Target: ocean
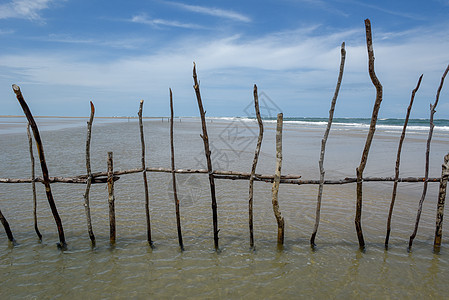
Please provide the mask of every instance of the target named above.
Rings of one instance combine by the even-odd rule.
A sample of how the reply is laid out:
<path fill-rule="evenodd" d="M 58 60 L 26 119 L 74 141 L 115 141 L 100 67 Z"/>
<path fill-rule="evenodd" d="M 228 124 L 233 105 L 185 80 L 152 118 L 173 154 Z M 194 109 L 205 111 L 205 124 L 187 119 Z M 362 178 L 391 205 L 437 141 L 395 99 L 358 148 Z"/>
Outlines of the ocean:
<path fill-rule="evenodd" d="M 105 184 L 93 184 L 90 197 L 93 229 L 98 241 L 93 249 L 90 245 L 84 209 L 84 184 L 52 184 L 53 194 L 64 226 L 68 249 L 64 251 L 57 249 L 58 236 L 42 185 L 38 184 L 38 224 L 44 239 L 39 243 L 33 227 L 31 184 L 0 184 L 0 208 L 7 219 L 18 244 L 12 247 L 4 231 L 0 230 L 0 294 L 7 299 L 74 298 L 248 298 L 443 298 L 449 293 L 449 255 L 446 223 L 443 229 L 443 244 L 439 254 L 433 252 L 438 183 L 429 183 L 418 233 L 411 252 L 407 251 L 408 237 L 412 234 L 423 183 L 400 183 L 393 218 L 389 250 L 383 248 L 393 182 L 364 182 L 362 224 L 367 250 L 359 250 L 354 224 L 356 184 L 326 185 L 324 189 L 321 217 L 314 251 L 308 244 L 314 223 L 318 186 L 281 184 L 279 192 L 279 205 L 286 224 L 284 250 L 279 250 L 276 245 L 277 227 L 271 203 L 271 183 L 256 182 L 254 188 L 254 221 L 255 251 L 249 248 L 248 211 L 248 180 L 216 180 L 220 251 L 214 251 L 209 183 L 206 174 L 177 174 L 177 181 L 185 251 L 181 252 L 178 245 L 174 204 L 170 173 L 148 173 L 152 232 L 155 249 L 147 244 L 142 174 L 121 175 L 115 184 L 117 239 L 116 246 L 109 245 L 108 192 Z M 86 118 L 38 119 L 50 176 L 72 176 L 86 174 L 85 161 Z M 257 121 L 250 118 L 208 118 L 207 122 L 214 169 L 250 172 L 258 133 Z M 107 152 L 114 152 L 114 170 L 123 170 L 141 167 L 141 155 L 139 127 L 136 118 L 123 119 L 95 119 L 92 132 L 92 172 L 107 171 Z M 319 179 L 318 163 L 322 138 L 327 120 L 322 118 L 285 118 L 283 137 L 283 157 L 282 174 L 299 174 L 304 179 Z M 355 169 L 359 164 L 369 125 L 369 119 L 336 119 L 329 136 L 324 165 L 327 180 L 355 177 Z M 30 162 L 25 118 L 0 118 L 0 178 L 30 178 Z M 375 177 L 393 176 L 398 142 L 403 119 L 379 120 L 364 175 Z M 175 156 L 177 168 L 206 168 L 199 118 L 175 118 Z M 411 120 L 404 143 L 401 164 L 401 177 L 420 177 L 424 175 L 426 143 L 429 126 L 429 120 Z M 169 123 L 166 118 L 144 119 L 147 167 L 170 167 Z M 440 177 L 443 156 L 448 152 L 449 120 L 436 120 L 430 155 L 430 177 Z M 265 129 L 257 173 L 273 175 L 275 167 L 275 119 L 264 119 Z"/>

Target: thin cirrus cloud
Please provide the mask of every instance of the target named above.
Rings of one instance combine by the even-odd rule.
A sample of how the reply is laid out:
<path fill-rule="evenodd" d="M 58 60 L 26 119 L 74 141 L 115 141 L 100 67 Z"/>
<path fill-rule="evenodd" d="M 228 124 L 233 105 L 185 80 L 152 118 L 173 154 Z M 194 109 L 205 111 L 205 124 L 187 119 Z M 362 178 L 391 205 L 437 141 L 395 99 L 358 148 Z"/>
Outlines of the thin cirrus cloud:
<path fill-rule="evenodd" d="M 144 15 L 139 15 L 132 17 L 131 22 L 149 25 L 154 26 L 164 26 L 180 28 L 193 29 L 202 29 L 203 27 L 199 25 L 190 23 L 184 23 L 177 21 L 173 20 L 157 19 L 151 19 Z"/>
<path fill-rule="evenodd" d="M 193 5 L 176 2 L 165 2 L 187 11 L 203 14 L 211 16 L 223 18 L 228 19 L 235 21 L 246 22 L 246 23 L 251 22 L 251 18 L 245 15 L 236 12 L 231 10 L 226 10 L 218 8 Z"/>
<path fill-rule="evenodd" d="M 8 3 L 0 4 L 0 19 L 17 18 L 21 18 L 33 20 L 41 20 L 40 12 L 45 9 L 47 9 L 51 0 L 14 0 Z"/>

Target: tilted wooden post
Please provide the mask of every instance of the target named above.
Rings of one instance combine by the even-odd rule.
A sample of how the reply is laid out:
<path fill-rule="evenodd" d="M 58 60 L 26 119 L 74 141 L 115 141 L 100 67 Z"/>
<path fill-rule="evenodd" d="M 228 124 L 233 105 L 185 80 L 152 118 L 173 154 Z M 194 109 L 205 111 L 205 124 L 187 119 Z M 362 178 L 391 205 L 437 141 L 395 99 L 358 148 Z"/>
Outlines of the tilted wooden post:
<path fill-rule="evenodd" d="M 211 193 L 213 220 L 214 242 L 215 249 L 218 250 L 218 241 L 219 239 L 218 234 L 219 230 L 218 227 L 217 204 L 216 199 L 214 178 L 211 159 L 211 155 L 208 138 L 205 116 L 205 112 L 203 108 L 201 96 L 199 87 L 199 83 L 197 79 L 196 67 L 194 62 L 193 72 L 194 86 L 201 118 L 202 126 L 202 135 L 200 135 L 203 140 L 207 164 L 207 168 L 209 177 L 210 189 Z"/>
<path fill-rule="evenodd" d="M 114 186 L 113 163 L 113 154 L 112 152 L 108 152 L 108 159 L 107 163 L 108 167 L 108 181 L 107 179 L 108 187 L 108 196 L 109 212 L 110 234 L 110 245 L 114 245 L 116 241 L 116 232 L 115 211 L 115 207 Z"/>
<path fill-rule="evenodd" d="M 278 194 L 281 175 L 282 161 L 282 136 L 283 118 L 283 114 L 279 113 L 277 116 L 276 139 L 276 166 L 272 188 L 272 202 L 274 214 L 277 222 L 278 228 L 278 236 L 277 240 L 278 246 L 282 246 L 284 242 L 284 233 L 285 223 L 283 218 L 279 209 Z"/>
<path fill-rule="evenodd" d="M 374 55 L 372 42 L 371 25 L 369 19 L 366 19 L 365 22 L 367 47 L 369 59 L 369 74 L 372 82 L 376 89 L 376 98 L 373 110 L 370 126 L 362 156 L 360 164 L 356 170 L 357 178 L 357 199 L 356 206 L 355 225 L 360 249 L 364 249 L 365 245 L 361 224 L 362 202 L 362 192 L 363 172 L 366 166 L 368 155 L 376 127 L 377 119 L 380 106 L 382 99 L 383 88 L 374 71 Z"/>
<path fill-rule="evenodd" d="M 42 241 L 42 235 L 39 230 L 38 228 L 37 215 L 37 198 L 36 194 L 35 173 L 35 161 L 33 153 L 33 147 L 32 138 L 30 130 L 30 125 L 28 122 L 27 127 L 27 133 L 29 145 L 30 158 L 31 162 L 31 175 L 32 183 L 33 205 L 33 209 L 34 225 L 35 231 L 38 236 L 39 240 Z"/>
<path fill-rule="evenodd" d="M 448 178 L 449 178 L 449 152 L 444 158 L 444 162 L 442 166 L 442 171 L 439 190 L 439 194 L 437 208 L 436 224 L 434 244 L 434 250 L 437 254 L 440 250 L 442 237 L 442 230 L 444 210 Z"/>
<path fill-rule="evenodd" d="M 416 88 L 412 92 L 410 103 L 407 109 L 406 117 L 404 123 L 399 143 L 397 152 L 397 156 L 395 168 L 395 176 L 392 194 L 392 199 L 390 205 L 389 213 L 387 221 L 387 231 L 385 241 L 385 248 L 388 248 L 389 239 L 391 230 L 391 220 L 397 192 L 398 181 L 399 175 L 399 169 L 400 163 L 401 153 L 403 142 L 405 138 L 406 129 L 408 124 L 409 118 L 416 93 L 419 88 L 423 75 L 420 75 Z"/>
<path fill-rule="evenodd" d="M 54 218 L 57 226 L 59 237 L 60 243 L 57 245 L 62 249 L 66 249 L 67 247 L 65 240 L 64 232 L 62 222 L 58 212 L 56 206 L 52 193 L 49 178 L 48 170 L 45 158 L 43 146 L 38 128 L 33 117 L 29 108 L 23 97 L 19 87 L 15 83 L 12 87 L 15 94 L 33 131 L 34 136 L 40 160 L 41 168 L 42 169 L 43 183 L 45 187 L 47 198 Z"/>
<path fill-rule="evenodd" d="M 341 45 L 341 58 L 340 69 L 336 87 L 329 112 L 329 117 L 326 129 L 323 138 L 321 142 L 321 148 L 319 164 L 320 172 L 320 178 L 319 189 L 317 199 L 316 215 L 314 229 L 310 241 L 311 247 L 315 246 L 315 239 L 319 225 L 321 204 L 324 184 L 324 177 L 325 173 L 324 168 L 324 163 L 325 149 L 333 118 L 336 102 L 340 88 L 342 80 L 343 74 L 346 55 L 345 46 L 344 41 Z"/>
<path fill-rule="evenodd" d="M 175 205 L 177 226 L 178 240 L 181 251 L 185 250 L 184 249 L 182 234 L 181 225 L 180 215 L 179 200 L 177 194 L 176 178 L 175 171 L 174 147 L 173 126 L 174 128 L 173 120 L 174 116 L 173 101 L 173 97 L 171 88 L 169 89 L 170 97 L 170 110 L 171 114 L 170 121 L 170 139 L 171 157 L 172 177 L 173 193 Z"/>
<path fill-rule="evenodd" d="M 255 84 L 254 87 L 253 93 L 255 108 L 256 116 L 258 123 L 259 127 L 259 131 L 257 143 L 253 161 L 249 182 L 249 220 L 250 242 L 250 248 L 254 248 L 253 220 L 253 190 L 255 174 L 256 169 L 261 146 L 262 142 L 264 129 L 262 119 L 260 113 L 259 107 L 258 96 L 257 86 Z"/>
<path fill-rule="evenodd" d="M 408 246 L 409 252 L 412 247 L 413 241 L 416 236 L 418 228 L 424 200 L 426 195 L 428 183 L 429 167 L 430 163 L 429 159 L 430 155 L 430 149 L 434 126 L 433 119 L 434 121 L 434 115 L 436 111 L 435 109 L 439 101 L 439 97 L 444 83 L 445 78 L 449 71 L 449 64 L 443 74 L 437 91 L 436 98 L 434 105 L 430 104 L 430 124 L 429 131 L 426 148 L 426 157 L 425 174 L 425 178 L 423 188 L 423 192 L 420 200 L 416 218 L 414 230 L 409 240 L 409 248 Z"/>
<path fill-rule="evenodd" d="M 11 230 L 9 224 L 4 216 L 0 209 L 0 221 L 4 227 L 6 233 L 8 238 L 11 243 L 15 244 L 15 240 L 14 238 Z"/>
<path fill-rule="evenodd" d="M 145 197 L 145 210 L 146 214 L 147 234 L 147 240 L 150 246 L 153 247 L 153 244 L 151 232 L 150 212 L 149 201 L 149 194 L 146 170 L 145 153 L 145 146 L 143 126 L 142 115 L 143 105 L 144 101 L 142 100 L 141 99 L 138 113 L 139 119 L 140 134 L 141 142 L 141 161 L 143 173 L 143 177 Z"/>
<path fill-rule="evenodd" d="M 84 194 L 84 204 L 87 222 L 88 232 L 91 242 L 93 248 L 95 245 L 95 236 L 93 232 L 92 224 L 91 219 L 90 206 L 89 195 L 92 182 L 92 176 L 90 158 L 90 147 L 91 137 L 92 125 L 94 117 L 95 112 L 95 108 L 92 102 L 90 102 L 91 111 L 89 120 L 87 124 L 86 150 L 86 163 L 87 179 L 86 190 Z"/>

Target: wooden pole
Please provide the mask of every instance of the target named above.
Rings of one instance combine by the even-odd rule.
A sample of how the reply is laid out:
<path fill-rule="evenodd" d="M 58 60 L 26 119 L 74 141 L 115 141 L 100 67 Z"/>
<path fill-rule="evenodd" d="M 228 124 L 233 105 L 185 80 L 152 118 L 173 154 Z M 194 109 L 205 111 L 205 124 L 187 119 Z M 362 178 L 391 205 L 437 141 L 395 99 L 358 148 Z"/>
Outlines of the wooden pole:
<path fill-rule="evenodd" d="M 413 241 L 416 236 L 422 211 L 423 202 L 424 202 L 427 190 L 428 176 L 429 172 L 429 168 L 430 162 L 429 163 L 430 151 L 430 147 L 433 133 L 434 125 L 433 121 L 434 119 L 434 115 L 436 111 L 435 109 L 438 103 L 441 90 L 443 86 L 445 77 L 449 71 L 449 64 L 443 74 L 440 83 L 438 90 L 437 89 L 436 99 L 433 105 L 430 105 L 430 125 L 428 137 L 427 141 L 426 154 L 425 177 L 422 196 L 420 200 L 417 214 L 416 219 L 414 230 L 409 240 L 409 248 L 408 246 L 409 252 L 412 247 Z"/>
<path fill-rule="evenodd" d="M 387 221 L 387 231 L 385 241 L 385 248 L 388 248 L 389 239 L 391 230 L 391 220 L 397 192 L 398 181 L 399 175 L 399 170 L 401 154 L 403 143 L 405 137 L 406 129 L 408 124 L 409 118 L 416 93 L 421 83 L 423 75 L 420 75 L 416 88 L 412 92 L 410 103 L 407 109 L 406 117 L 404 123 L 401 135 L 399 142 L 397 153 L 397 157 L 395 169 L 395 177 L 392 194 L 392 199 L 390 204 L 389 213 Z"/>
<path fill-rule="evenodd" d="M 284 232 L 285 224 L 284 219 L 281 215 L 279 208 L 278 196 L 280 179 L 282 164 L 282 136 L 283 118 L 283 114 L 279 113 L 277 116 L 276 139 L 276 166 L 272 188 L 272 202 L 274 214 L 277 222 L 278 228 L 278 236 L 277 240 L 278 246 L 282 246 L 284 242 Z"/>
<path fill-rule="evenodd" d="M 30 158 L 31 162 L 31 172 L 33 200 L 33 209 L 34 225 L 35 231 L 38 236 L 39 240 L 42 241 L 42 235 L 39 230 L 38 228 L 37 215 L 37 201 L 35 179 L 35 162 L 33 152 L 33 146 L 31 134 L 30 129 L 30 125 L 28 122 L 27 127 L 27 133 L 29 145 Z"/>
<path fill-rule="evenodd" d="M 9 224 L 4 216 L 0 209 L 0 220 L 2 224 L 3 225 L 8 238 L 11 243 L 15 244 L 15 240 L 14 238 L 11 230 Z"/>
<path fill-rule="evenodd" d="M 250 242 L 250 248 L 254 248 L 253 220 L 253 189 L 256 169 L 261 146 L 262 142 L 264 129 L 262 119 L 260 113 L 259 107 L 258 96 L 257 86 L 255 83 L 253 92 L 255 108 L 256 116 L 258 123 L 259 127 L 259 131 L 257 143 L 253 161 L 251 172 L 249 180 L 249 220 Z"/>
<path fill-rule="evenodd" d="M 336 87 L 329 112 L 329 117 L 326 129 L 323 138 L 321 142 L 321 148 L 319 164 L 320 172 L 320 181 L 317 199 L 316 215 L 314 229 L 310 241 L 311 246 L 314 247 L 315 245 L 315 240 L 319 224 L 320 218 L 320 213 L 322 197 L 324 182 L 325 171 L 324 170 L 324 161 L 325 149 L 333 118 L 336 102 L 340 88 L 343 76 L 344 67 L 346 55 L 345 46 L 344 41 L 341 45 L 341 58 L 340 69 Z"/>
<path fill-rule="evenodd" d="M 86 190 L 84 194 L 84 204 L 87 222 L 88 232 L 91 242 L 92 247 L 96 246 L 95 245 L 95 236 L 93 232 L 92 224 L 91 219 L 90 206 L 89 195 L 92 182 L 92 176 L 90 158 L 90 149 L 91 135 L 92 125 L 94 117 L 95 112 L 95 108 L 92 102 L 90 102 L 91 111 L 89 120 L 87 124 L 86 150 L 86 161 L 87 179 Z"/>
<path fill-rule="evenodd" d="M 39 131 L 34 119 L 28 106 L 24 99 L 20 90 L 19 86 L 13 84 L 12 88 L 22 108 L 33 131 L 34 136 L 40 160 L 43 178 L 43 182 L 45 187 L 47 197 L 51 210 L 57 226 L 59 237 L 60 243 L 57 245 L 62 249 L 66 249 L 67 247 L 65 240 L 64 232 L 62 222 L 56 207 L 55 201 L 54 201 L 49 180 L 49 175 L 44 153 L 43 145 L 41 140 Z"/>
<path fill-rule="evenodd" d="M 113 168 L 113 154 L 112 152 L 108 152 L 108 159 L 107 163 L 108 167 L 108 194 L 109 212 L 110 234 L 110 245 L 114 245 L 116 241 L 116 234 L 115 211 L 115 202 L 114 191 Z"/>
<path fill-rule="evenodd" d="M 442 166 L 442 173 L 439 190 L 439 194 L 437 208 L 436 224 L 434 244 L 434 252 L 437 253 L 440 251 L 442 236 L 442 230 L 444 210 L 448 178 L 449 178 L 449 152 L 444 158 L 444 162 Z"/>
<path fill-rule="evenodd" d="M 175 169 L 174 147 L 173 128 L 174 127 L 173 120 L 174 116 L 173 101 L 173 97 L 171 88 L 169 89 L 170 97 L 170 109 L 171 113 L 170 122 L 170 137 L 171 157 L 172 177 L 173 191 L 176 213 L 177 228 L 178 236 L 178 240 L 181 251 L 184 251 L 184 248 L 182 235 L 180 215 L 179 200 L 177 194 L 176 178 Z"/>
<path fill-rule="evenodd" d="M 143 177 L 145 196 L 145 210 L 146 214 L 147 232 L 147 240 L 151 248 L 152 246 L 153 249 L 153 244 L 151 232 L 150 212 L 149 201 L 149 194 L 147 178 L 146 172 L 145 151 L 145 146 L 143 126 L 142 115 L 143 105 L 144 101 L 142 100 L 141 99 L 138 113 L 139 119 L 140 134 L 141 142 L 141 160 L 143 173 Z"/>
<path fill-rule="evenodd" d="M 218 241 L 219 239 L 218 234 L 219 230 L 218 228 L 217 205 L 215 191 L 215 187 L 213 171 L 211 159 L 211 155 L 208 138 L 205 116 L 205 112 L 203 108 L 201 96 L 199 87 L 199 83 L 197 79 L 196 67 L 195 62 L 193 68 L 194 89 L 196 94 L 202 125 L 202 132 L 201 138 L 203 139 L 208 172 L 210 185 L 213 219 L 214 243 L 215 250 L 218 250 Z"/>
<path fill-rule="evenodd" d="M 366 166 L 368 155 L 376 127 L 377 119 L 382 97 L 383 88 L 374 71 L 374 55 L 372 41 L 371 27 L 370 20 L 366 18 L 365 22 L 367 47 L 369 59 L 369 74 L 372 82 L 376 89 L 376 97 L 371 120 L 369 132 L 367 137 L 360 164 L 356 170 L 357 180 L 357 199 L 356 208 L 355 225 L 360 249 L 364 249 L 365 245 L 361 224 L 362 202 L 362 184 L 363 172 Z"/>

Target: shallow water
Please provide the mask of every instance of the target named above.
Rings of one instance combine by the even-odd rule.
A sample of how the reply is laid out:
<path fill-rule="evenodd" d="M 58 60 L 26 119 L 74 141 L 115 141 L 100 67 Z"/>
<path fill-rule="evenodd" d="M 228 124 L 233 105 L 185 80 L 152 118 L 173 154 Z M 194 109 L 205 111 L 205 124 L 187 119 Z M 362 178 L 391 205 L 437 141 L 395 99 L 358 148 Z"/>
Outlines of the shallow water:
<path fill-rule="evenodd" d="M 143 181 L 141 174 L 123 175 L 115 185 L 117 232 L 117 243 L 113 248 L 109 244 L 107 190 L 104 184 L 93 185 L 91 192 L 91 214 L 97 242 L 95 249 L 90 248 L 83 204 L 84 185 L 66 184 L 53 184 L 52 188 L 64 227 L 69 250 L 62 252 L 56 248 L 57 234 L 42 185 L 38 184 L 38 223 L 44 240 L 39 243 L 33 229 L 31 184 L 1 184 L 0 189 L 0 208 L 9 222 L 18 244 L 13 247 L 8 243 L 4 230 L 0 230 L 0 295 L 9 298 L 57 298 L 68 297 L 111 298 L 189 298 L 261 298 L 301 297 L 314 298 L 409 298 L 444 297 L 449 291 L 449 253 L 445 236 L 447 225 L 443 229 L 443 247 L 439 254 L 432 253 L 438 185 L 430 182 L 418 233 L 411 253 L 407 252 L 408 237 L 412 233 L 422 187 L 420 183 L 400 183 L 393 219 L 389 251 L 383 247 L 388 210 L 391 197 L 392 183 L 365 183 L 362 222 L 367 247 L 365 252 L 360 252 L 353 223 L 355 211 L 355 184 L 325 186 L 316 251 L 310 249 L 309 240 L 314 224 L 317 189 L 315 185 L 281 185 L 279 202 L 286 224 L 285 248 L 281 251 L 276 246 L 277 228 L 271 205 L 271 184 L 256 181 L 254 199 L 254 228 L 256 251 L 249 250 L 248 215 L 247 209 L 248 181 L 216 180 L 220 250 L 217 254 L 213 248 L 212 220 L 208 180 L 205 174 L 177 174 L 178 191 L 180 198 L 183 237 L 186 251 L 182 252 L 178 248 L 174 204 L 171 192 L 171 174 L 149 173 L 152 235 L 156 247 L 151 250 L 146 241 Z M 253 122 L 212 120 L 208 122 L 214 168 L 249 172 L 251 168 L 258 126 Z M 137 121 L 109 124 L 94 124 L 91 150 L 93 171 L 105 171 L 107 151 L 114 151 L 114 170 L 140 167 L 140 138 Z M 304 179 L 317 179 L 320 142 L 325 127 L 285 124 L 283 143 L 283 174 L 301 174 Z M 85 173 L 85 127 L 76 127 L 41 132 L 51 176 L 72 176 Z M 366 136 L 365 128 L 350 131 L 334 126 L 328 141 L 325 164 L 326 178 L 354 177 Z M 181 168 L 203 168 L 205 164 L 200 123 L 192 118 L 175 122 L 176 167 Z M 24 126 L 22 133 L 0 135 L 0 177 L 25 178 L 30 176 L 28 144 Z M 399 132 L 377 130 L 364 176 L 393 176 Z M 144 121 L 147 152 L 147 167 L 170 167 L 168 122 Z M 401 176 L 423 176 L 426 134 L 408 135 L 404 146 L 401 168 Z M 257 173 L 272 174 L 275 166 L 274 124 L 267 124 Z M 442 159 L 448 149 L 449 136 L 443 132 L 436 132 L 431 152 L 431 176 L 440 177 Z"/>

